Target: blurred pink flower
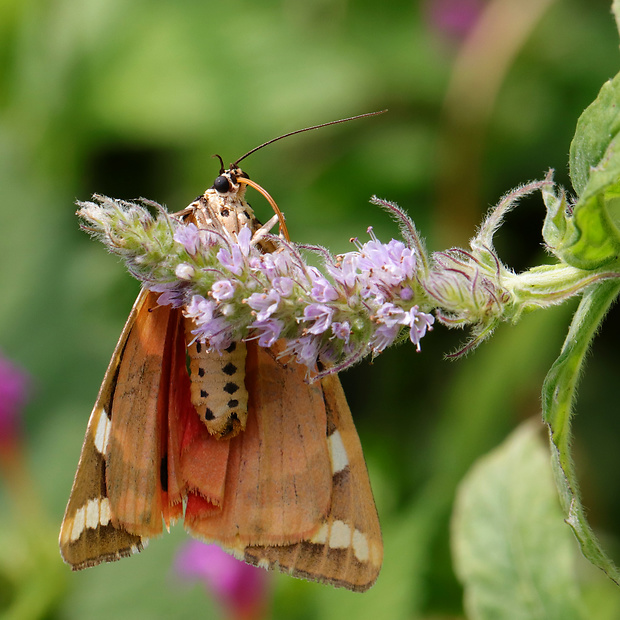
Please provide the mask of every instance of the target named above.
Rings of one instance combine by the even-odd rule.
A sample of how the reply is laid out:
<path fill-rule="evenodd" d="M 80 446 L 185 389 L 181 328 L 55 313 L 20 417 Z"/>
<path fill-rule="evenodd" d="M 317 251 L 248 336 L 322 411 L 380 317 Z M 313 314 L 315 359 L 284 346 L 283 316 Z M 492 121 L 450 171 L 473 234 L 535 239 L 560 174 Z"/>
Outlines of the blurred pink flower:
<path fill-rule="evenodd" d="M 464 38 L 475 24 L 483 10 L 486 3 L 485 0 L 426 0 L 424 4 L 424 12 L 429 23 L 434 29 L 447 36 L 459 40 Z"/>
<path fill-rule="evenodd" d="M 266 571 L 247 564 L 233 557 L 214 544 L 207 544 L 197 541 L 191 541 L 179 551 L 175 563 L 175 572 L 186 580 L 196 579 L 202 581 L 214 597 L 221 605 L 229 618 L 236 620 L 257 620 L 265 617 L 267 607 L 269 575 Z"/>
<path fill-rule="evenodd" d="M 14 447 L 20 441 L 21 413 L 27 399 L 27 390 L 29 379 L 26 373 L 17 367 L 0 353 L 0 450 L 5 451 Z"/>

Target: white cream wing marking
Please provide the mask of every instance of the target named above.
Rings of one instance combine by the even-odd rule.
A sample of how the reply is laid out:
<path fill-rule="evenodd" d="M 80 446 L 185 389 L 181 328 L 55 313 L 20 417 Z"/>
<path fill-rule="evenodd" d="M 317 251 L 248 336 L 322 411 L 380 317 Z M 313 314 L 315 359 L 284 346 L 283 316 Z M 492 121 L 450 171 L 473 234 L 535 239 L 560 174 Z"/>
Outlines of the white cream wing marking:
<path fill-rule="evenodd" d="M 366 534 L 365 534 L 357 529 L 354 530 L 353 536 L 352 545 L 354 553 L 357 559 L 361 562 L 368 562 L 370 555 L 368 540 Z"/>
<path fill-rule="evenodd" d="M 103 407 L 98 412 L 99 417 L 96 422 L 96 426 L 94 438 L 94 443 L 96 448 L 100 454 L 105 455 L 107 448 L 109 438 L 111 422 Z"/>
<path fill-rule="evenodd" d="M 94 499 L 89 499 L 86 504 L 77 510 L 73 519 L 70 536 L 70 541 L 75 542 L 81 535 L 85 529 L 95 529 L 100 526 L 106 526 L 111 520 L 109 498 L 96 498 Z"/>
<path fill-rule="evenodd" d="M 330 548 L 337 549 L 345 549 L 351 546 L 352 535 L 350 526 L 344 522 L 339 520 L 337 520 L 332 522 L 328 542 Z"/>
<path fill-rule="evenodd" d="M 84 506 L 83 506 L 77 510 L 73 518 L 70 539 L 72 542 L 78 540 L 78 539 L 85 528 L 85 523 L 86 511 Z"/>
<path fill-rule="evenodd" d="M 309 542 L 316 544 L 326 544 L 333 549 L 344 549 L 351 547 L 357 559 L 361 562 L 367 562 L 370 556 L 370 551 L 367 536 L 359 530 L 355 528 L 351 533 L 351 526 L 340 520 L 336 520 L 331 525 L 324 523 L 311 538 Z"/>
<path fill-rule="evenodd" d="M 345 469 L 349 464 L 347 453 L 339 431 L 337 429 L 327 438 L 332 467 L 332 473 L 336 474 Z"/>

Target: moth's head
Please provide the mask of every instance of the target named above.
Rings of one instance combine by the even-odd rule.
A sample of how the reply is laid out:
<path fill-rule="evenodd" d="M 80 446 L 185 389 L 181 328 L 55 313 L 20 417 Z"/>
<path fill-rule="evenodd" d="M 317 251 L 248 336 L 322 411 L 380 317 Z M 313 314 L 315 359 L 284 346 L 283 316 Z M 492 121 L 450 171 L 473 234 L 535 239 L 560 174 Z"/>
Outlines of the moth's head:
<path fill-rule="evenodd" d="M 249 179 L 249 177 L 246 173 L 233 164 L 229 169 L 225 170 L 222 168 L 219 174 L 214 181 L 212 188 L 218 192 L 221 196 L 229 196 L 241 193 L 245 190 L 245 184 L 239 183 L 239 179 L 242 178 Z"/>
<path fill-rule="evenodd" d="M 246 217 L 251 208 L 243 198 L 248 184 L 264 196 L 274 209 L 280 223 L 280 230 L 285 239 L 290 240 L 283 215 L 276 203 L 266 190 L 256 183 L 252 181 L 246 173 L 238 167 L 239 159 L 225 170 L 222 159 L 219 155 L 213 155 L 219 159 L 221 165 L 219 174 L 212 186 L 204 193 L 204 200 L 216 198 L 216 202 L 224 204 L 220 214 L 229 214 L 231 206 L 236 210 L 240 210 Z M 248 153 L 240 159 L 247 157 Z"/>

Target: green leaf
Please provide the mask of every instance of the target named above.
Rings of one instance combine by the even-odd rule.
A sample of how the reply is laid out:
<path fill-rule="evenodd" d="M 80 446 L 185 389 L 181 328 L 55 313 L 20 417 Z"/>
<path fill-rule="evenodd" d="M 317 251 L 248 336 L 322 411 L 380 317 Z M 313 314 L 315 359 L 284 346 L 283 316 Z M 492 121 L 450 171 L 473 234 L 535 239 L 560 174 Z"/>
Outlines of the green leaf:
<path fill-rule="evenodd" d="M 545 379 L 542 396 L 543 406 L 543 419 L 549 425 L 551 440 L 554 471 L 562 505 L 566 515 L 567 522 L 572 528 L 580 544 L 583 553 L 588 560 L 601 569 L 620 586 L 620 573 L 603 550 L 587 521 L 579 492 L 576 473 L 571 457 L 571 441 L 570 426 L 572 411 L 578 380 L 588 348 L 605 315 L 620 292 L 620 283 L 616 280 L 611 280 L 593 287 L 585 294 L 576 312 L 561 352 Z"/>
<path fill-rule="evenodd" d="M 518 620 L 568 620 L 582 618 L 580 596 L 574 573 L 574 543 L 564 523 L 553 482 L 548 452 L 539 434 L 540 426 L 530 421 L 521 425 L 502 445 L 477 462 L 460 485 L 453 516 L 452 541 L 455 570 L 465 589 L 465 604 L 470 619 Z"/>
<path fill-rule="evenodd" d="M 604 84 L 595 100 L 583 113 L 579 119 L 570 151 L 570 172 L 573 186 L 579 197 L 577 204 L 569 211 L 563 201 L 554 197 L 550 192 L 545 196 L 548 212 L 543 232 L 546 243 L 560 259 L 572 266 L 584 269 L 595 269 L 613 260 L 617 260 L 620 253 L 620 207 L 619 203 L 620 187 L 620 73 Z"/>
<path fill-rule="evenodd" d="M 581 198 L 586 192 L 586 188 L 590 182 L 593 171 L 603 160 L 610 147 L 620 130 L 620 108 L 618 104 L 620 100 L 620 73 L 603 85 L 596 99 L 582 114 L 578 120 L 575 135 L 571 144 L 570 153 L 570 174 L 574 189 Z"/>
<path fill-rule="evenodd" d="M 615 18 L 616 24 L 619 31 L 620 33 L 620 0 L 613 0 L 612 5 L 612 12 Z"/>

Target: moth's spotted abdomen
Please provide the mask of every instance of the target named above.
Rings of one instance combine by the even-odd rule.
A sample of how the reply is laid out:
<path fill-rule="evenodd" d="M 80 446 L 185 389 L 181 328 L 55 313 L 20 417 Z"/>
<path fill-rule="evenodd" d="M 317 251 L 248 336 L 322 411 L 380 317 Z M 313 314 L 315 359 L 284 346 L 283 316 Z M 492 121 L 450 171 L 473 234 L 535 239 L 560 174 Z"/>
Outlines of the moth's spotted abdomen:
<path fill-rule="evenodd" d="M 246 345 L 242 342 L 233 343 L 228 349 L 220 353 L 208 351 L 203 343 L 196 342 L 187 348 L 190 361 L 191 399 L 195 409 L 210 433 L 220 438 L 231 438 L 245 429 L 247 417 L 248 395 L 245 385 L 245 371 Z M 190 342 L 195 337 L 190 333 L 194 323 L 186 318 L 186 340 Z"/>

